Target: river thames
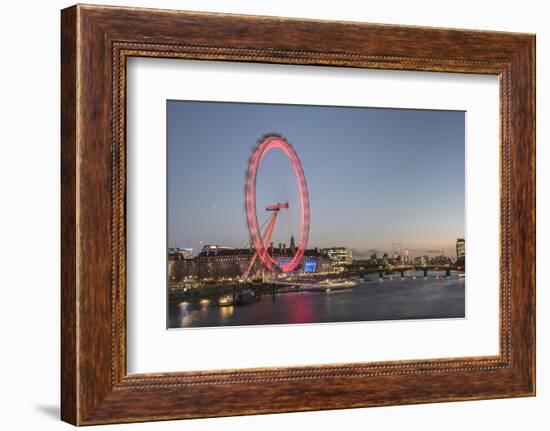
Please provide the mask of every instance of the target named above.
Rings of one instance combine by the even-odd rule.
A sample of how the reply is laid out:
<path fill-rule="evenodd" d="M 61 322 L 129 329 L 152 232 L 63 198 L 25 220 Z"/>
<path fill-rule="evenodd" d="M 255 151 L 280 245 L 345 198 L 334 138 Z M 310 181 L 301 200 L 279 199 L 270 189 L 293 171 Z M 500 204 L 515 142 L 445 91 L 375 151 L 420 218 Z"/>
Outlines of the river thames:
<path fill-rule="evenodd" d="M 237 306 L 218 306 L 211 300 L 174 302 L 169 304 L 168 313 L 168 328 L 212 327 L 257 325 L 371 321 L 444 318 L 465 318 L 465 280 L 454 274 L 447 278 L 438 274 L 430 274 L 425 279 L 420 273 L 415 278 L 408 274 L 405 278 L 385 276 L 382 280 L 375 277 L 361 282 L 354 288 L 324 292 L 292 292 L 264 295 L 258 302 Z"/>

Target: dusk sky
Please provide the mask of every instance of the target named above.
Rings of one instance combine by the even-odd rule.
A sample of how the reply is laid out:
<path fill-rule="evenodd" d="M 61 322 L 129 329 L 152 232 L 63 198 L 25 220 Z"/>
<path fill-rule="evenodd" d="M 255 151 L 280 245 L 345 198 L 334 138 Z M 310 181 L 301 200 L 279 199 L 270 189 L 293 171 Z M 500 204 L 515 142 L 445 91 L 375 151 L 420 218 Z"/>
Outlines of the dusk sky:
<path fill-rule="evenodd" d="M 465 235 L 465 113 L 461 111 L 442 111 L 204 102 L 184 101 L 167 101 L 168 175 L 168 247 L 193 247 L 197 253 L 204 244 L 218 244 L 236 247 L 248 246 L 248 238 L 244 208 L 244 184 L 248 158 L 258 138 L 268 132 L 279 132 L 292 144 L 302 163 L 310 195 L 311 223 L 308 247 L 346 246 L 353 249 L 357 257 L 391 251 L 394 243 L 408 248 L 411 256 L 445 254 L 455 256 L 455 239 Z M 297 188 L 290 164 L 280 150 L 271 150 L 263 159 L 258 176 L 258 217 L 261 224 L 266 218 L 265 205 L 289 201 L 290 208 L 280 213 L 273 241 L 289 243 L 290 234 L 299 235 L 299 216 Z"/>

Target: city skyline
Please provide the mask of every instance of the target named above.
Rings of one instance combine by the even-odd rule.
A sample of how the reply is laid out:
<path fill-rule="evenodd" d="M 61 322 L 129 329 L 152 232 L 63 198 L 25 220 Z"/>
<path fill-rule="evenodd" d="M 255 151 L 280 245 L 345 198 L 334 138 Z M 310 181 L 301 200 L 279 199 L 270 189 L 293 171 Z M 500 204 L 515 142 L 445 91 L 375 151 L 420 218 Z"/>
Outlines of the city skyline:
<path fill-rule="evenodd" d="M 245 247 L 248 242 L 243 205 L 244 174 L 251 149 L 258 138 L 266 132 L 279 131 L 292 143 L 302 162 L 308 184 L 311 203 L 311 227 L 308 247 L 348 246 L 359 257 L 392 252 L 392 244 L 399 243 L 408 248 L 410 256 L 454 254 L 456 239 L 465 237 L 464 112 L 396 109 L 327 107 L 178 101 L 167 101 L 168 169 L 168 247 L 192 247 L 197 253 L 203 244 L 221 244 L 234 247 Z M 258 179 L 258 196 L 259 208 L 276 200 L 291 202 L 286 219 L 278 228 L 275 243 L 296 233 L 299 222 L 296 212 L 297 190 L 288 162 L 281 153 L 272 151 L 262 163 Z"/>
<path fill-rule="evenodd" d="M 354 258 L 363 259 L 367 259 L 375 254 L 379 259 L 385 255 L 392 256 L 407 253 L 411 259 L 418 257 L 428 256 L 431 257 L 444 256 L 452 258 L 456 258 L 456 242 L 463 238 L 456 238 L 451 249 L 417 249 L 405 247 L 399 243 L 400 249 L 399 253 L 393 248 L 381 249 L 377 248 L 363 249 L 359 249 L 349 248 L 353 253 Z M 168 247 L 171 249 L 185 251 L 193 254 L 191 255 L 196 256 L 202 251 L 209 247 L 216 247 L 237 249 L 238 248 L 227 244 L 215 243 L 201 244 L 201 248 L 196 248 L 184 246 L 178 246 Z M 348 248 L 344 246 L 335 244 L 328 247 L 317 247 L 312 243 L 307 249 L 327 249 Z M 291 235 L 288 242 L 283 244 L 288 248 L 292 237 Z M 280 243 L 275 243 L 274 247 L 277 248 Z"/>

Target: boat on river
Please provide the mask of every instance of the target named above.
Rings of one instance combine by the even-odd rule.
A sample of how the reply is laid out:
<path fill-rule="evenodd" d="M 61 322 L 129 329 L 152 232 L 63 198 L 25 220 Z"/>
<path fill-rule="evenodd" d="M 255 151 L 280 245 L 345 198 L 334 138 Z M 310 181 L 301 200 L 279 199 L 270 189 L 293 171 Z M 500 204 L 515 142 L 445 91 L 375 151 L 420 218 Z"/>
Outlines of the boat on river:
<path fill-rule="evenodd" d="M 316 283 L 315 287 L 320 290 L 328 291 L 345 290 L 350 289 L 356 287 L 360 284 L 358 280 L 343 280 L 339 279 L 331 280 L 327 279 Z"/>
<path fill-rule="evenodd" d="M 225 306 L 244 305 L 256 302 L 260 300 L 260 296 L 256 295 L 254 291 L 250 289 L 246 289 L 234 295 L 230 294 L 224 295 L 219 297 L 217 303 L 218 306 Z"/>
<path fill-rule="evenodd" d="M 229 294 L 221 296 L 220 296 L 217 301 L 217 305 L 221 307 L 224 306 L 233 306 L 234 304 L 233 295 Z"/>

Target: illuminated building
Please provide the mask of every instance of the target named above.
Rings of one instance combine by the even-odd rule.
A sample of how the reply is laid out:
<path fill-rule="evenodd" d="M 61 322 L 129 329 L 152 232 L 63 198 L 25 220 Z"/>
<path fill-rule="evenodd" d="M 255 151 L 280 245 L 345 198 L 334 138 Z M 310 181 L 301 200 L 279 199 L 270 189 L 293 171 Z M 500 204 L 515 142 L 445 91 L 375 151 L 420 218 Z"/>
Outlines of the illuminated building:
<path fill-rule="evenodd" d="M 427 265 L 429 261 L 429 257 L 425 255 L 421 256 L 415 257 L 414 262 L 415 265 L 421 266 L 425 266 Z"/>
<path fill-rule="evenodd" d="M 239 278 L 247 271 L 255 252 L 249 248 L 240 249 L 218 246 L 205 246 L 198 256 L 189 260 L 175 260 L 169 267 L 169 278 L 173 281 L 180 281 L 188 277 L 193 277 L 198 280 L 205 279 L 213 280 Z M 332 269 L 331 261 L 317 249 L 307 249 L 304 253 L 296 273 L 305 273 L 328 272 Z M 274 248 L 271 243 L 268 249 L 271 256 L 276 260 L 279 265 L 283 265 L 292 259 L 290 251 L 292 244 L 291 239 L 291 247 L 287 248 L 281 244 L 280 248 Z M 252 269 L 251 274 L 270 273 L 264 269 L 263 264 L 258 258 Z"/>
<path fill-rule="evenodd" d="M 327 256 L 332 263 L 332 265 L 336 267 L 340 267 L 348 265 L 352 263 L 353 259 L 352 250 L 344 247 L 333 247 L 329 248 L 325 248 L 321 250 L 321 253 Z"/>
<path fill-rule="evenodd" d="M 193 248 L 169 248 L 168 251 L 168 256 L 169 260 L 186 260 L 193 259 L 194 257 L 193 252 Z"/>

